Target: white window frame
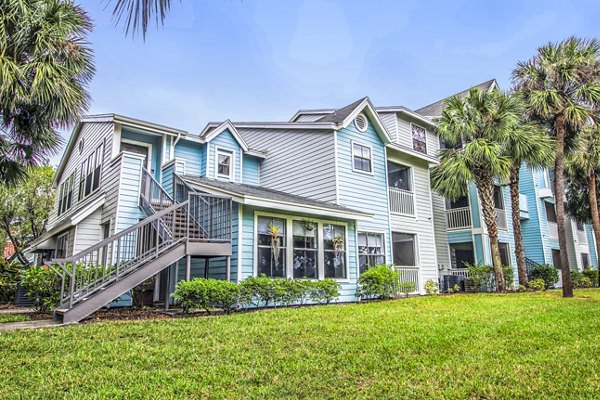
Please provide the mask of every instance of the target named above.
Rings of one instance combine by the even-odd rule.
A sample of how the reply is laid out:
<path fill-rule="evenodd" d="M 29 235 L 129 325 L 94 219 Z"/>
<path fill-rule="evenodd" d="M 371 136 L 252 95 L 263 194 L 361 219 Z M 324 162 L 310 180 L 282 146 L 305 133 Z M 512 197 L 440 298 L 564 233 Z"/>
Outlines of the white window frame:
<path fill-rule="evenodd" d="M 427 135 L 427 129 L 419 125 L 414 123 L 410 123 L 411 129 L 411 141 L 412 147 L 411 145 L 412 150 L 420 154 L 428 154 Z M 413 126 L 416 127 L 423 129 L 425 132 L 425 141 L 423 142 L 425 146 L 425 152 L 422 152 L 415 149 L 414 142 L 415 139 L 413 135 Z"/>
<path fill-rule="evenodd" d="M 392 265 L 400 267 L 414 267 L 419 268 L 419 275 L 421 272 L 421 259 L 419 249 L 420 248 L 419 243 L 419 234 L 413 231 L 409 231 L 405 230 L 401 231 L 392 229 L 391 233 L 390 242 L 391 247 Z M 415 255 L 415 266 L 403 265 L 398 265 L 394 264 L 394 247 L 393 234 L 395 233 L 412 235 L 414 238 L 413 248 Z"/>
<path fill-rule="evenodd" d="M 235 177 L 236 151 L 232 149 L 217 146 L 215 149 L 214 170 L 216 179 L 227 179 L 228 181 L 233 182 Z M 231 159 L 231 163 L 230 168 L 229 175 L 219 174 L 218 170 L 219 162 L 219 155 L 229 156 Z"/>
<path fill-rule="evenodd" d="M 146 165 L 145 167 L 148 171 L 153 172 L 152 169 L 152 155 L 153 145 L 150 143 L 143 142 L 131 139 L 122 138 L 121 141 L 123 143 L 131 144 L 139 146 L 148 148 L 148 155 Z"/>
<path fill-rule="evenodd" d="M 368 119 L 364 113 L 360 113 L 355 117 L 353 122 L 355 127 L 359 132 L 363 133 L 367 131 L 369 127 L 369 123 Z M 359 117 L 364 119 L 365 123 L 365 128 L 363 129 L 360 128 L 357 123 L 357 120 Z"/>
<path fill-rule="evenodd" d="M 388 260 L 386 248 L 387 249 L 386 243 L 387 237 L 387 233 L 383 231 L 371 230 L 356 230 L 356 239 L 357 261 L 357 271 L 360 276 L 360 261 L 359 259 L 361 255 L 359 248 L 360 247 L 359 242 L 359 234 L 367 234 L 367 245 L 368 243 L 368 234 L 375 235 L 382 235 L 383 239 L 382 243 L 382 247 L 384 260 L 384 264 L 388 265 Z"/>
<path fill-rule="evenodd" d="M 286 270 L 285 277 L 293 279 L 293 222 L 307 218 L 300 215 L 255 211 L 254 214 L 253 251 L 253 276 L 258 276 L 258 218 L 263 217 L 278 218 L 286 221 L 286 242 L 285 246 L 286 250 Z M 345 233 L 344 263 L 345 267 L 345 278 L 331 278 L 338 282 L 343 283 L 350 282 L 349 245 L 348 222 L 323 219 L 313 219 L 317 223 L 318 247 L 317 251 L 318 259 L 318 276 L 317 280 L 321 280 L 325 279 L 325 263 L 323 225 L 330 224 L 343 226 Z"/>
<path fill-rule="evenodd" d="M 372 176 L 374 174 L 373 169 L 374 171 L 373 154 L 373 150 L 372 146 L 364 143 L 352 140 L 351 143 L 351 163 L 352 171 L 355 172 Z M 364 147 L 369 148 L 370 152 L 370 171 L 365 171 L 358 169 L 355 168 L 354 163 L 354 159 L 355 155 L 354 148 L 355 144 Z"/>

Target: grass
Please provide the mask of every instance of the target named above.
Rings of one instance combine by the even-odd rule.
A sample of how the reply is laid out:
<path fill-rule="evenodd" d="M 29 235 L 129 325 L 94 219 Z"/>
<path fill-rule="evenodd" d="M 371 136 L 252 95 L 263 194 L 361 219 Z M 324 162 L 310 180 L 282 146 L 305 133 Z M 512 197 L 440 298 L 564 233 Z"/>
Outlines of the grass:
<path fill-rule="evenodd" d="M 26 314 L 0 314 L 0 324 L 16 322 L 21 322 L 30 320 L 30 317 Z"/>
<path fill-rule="evenodd" d="M 165 320 L 105 322 L 60 328 L 0 334 L 0 398 L 256 398 L 375 398 L 532 399 L 591 399 L 600 397 L 600 290 L 583 290 L 573 299 L 561 299 L 558 292 L 500 295 L 463 295 L 415 298 L 395 301 L 271 310 L 227 316 Z"/>

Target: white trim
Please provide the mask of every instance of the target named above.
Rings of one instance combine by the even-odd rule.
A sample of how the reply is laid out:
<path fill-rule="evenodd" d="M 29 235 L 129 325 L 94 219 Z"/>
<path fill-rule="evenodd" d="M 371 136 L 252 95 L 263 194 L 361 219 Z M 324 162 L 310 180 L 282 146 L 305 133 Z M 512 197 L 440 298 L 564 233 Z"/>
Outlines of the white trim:
<path fill-rule="evenodd" d="M 121 136 L 122 128 L 120 124 L 115 123 L 114 125 L 113 136 L 112 151 L 111 158 L 115 158 L 119 155 L 121 151 L 120 150 Z"/>
<path fill-rule="evenodd" d="M 339 194 L 340 190 L 339 185 L 339 178 L 338 145 L 338 132 L 334 130 L 334 164 L 335 186 L 335 203 L 339 205 Z"/>
<path fill-rule="evenodd" d="M 359 132 L 363 133 L 367 131 L 369 127 L 369 122 L 366 116 L 361 112 L 355 117 L 354 121 L 354 125 Z M 364 128 L 360 128 L 357 122 L 357 121 L 359 118 L 363 119 L 365 124 Z"/>
<path fill-rule="evenodd" d="M 152 168 L 152 151 L 153 147 L 152 144 L 131 139 L 125 139 L 121 138 L 121 143 L 131 144 L 139 146 L 148 148 L 148 155 L 146 164 L 148 164 L 145 166 L 150 172 Z M 134 154 L 138 155 L 140 154 L 135 153 L 131 153 Z M 120 144 L 119 147 L 120 149 Z"/>
<path fill-rule="evenodd" d="M 210 149 L 211 145 L 210 143 L 206 143 L 206 170 L 204 175 L 209 178 L 211 177 L 209 173 L 210 159 Z"/>
<path fill-rule="evenodd" d="M 215 146 L 215 155 L 214 159 L 215 177 L 217 179 L 226 179 L 230 182 L 235 182 L 235 173 L 236 167 L 235 169 L 236 159 L 236 150 L 220 146 Z M 218 169 L 218 161 L 219 155 L 229 156 L 231 163 L 230 168 L 229 175 L 219 174 Z"/>
<path fill-rule="evenodd" d="M 236 281 L 239 283 L 241 280 L 242 262 L 242 258 L 243 250 L 242 252 L 243 242 L 243 204 L 238 203 L 238 246 L 237 253 L 238 251 L 237 260 L 237 266 Z"/>
<path fill-rule="evenodd" d="M 244 152 L 245 151 L 240 151 L 240 177 L 239 181 L 240 183 L 244 183 L 243 172 L 243 166 L 244 158 L 243 160 Z M 235 181 L 235 176 L 234 179 Z M 234 160 L 235 162 L 235 159 Z"/>
<path fill-rule="evenodd" d="M 221 124 L 214 129 L 204 137 L 204 141 L 208 143 L 220 134 L 226 130 L 229 130 L 232 135 L 244 151 L 248 151 L 249 149 L 246 143 L 235 127 L 230 120 L 226 120 Z M 209 123 L 204 129 L 201 134 L 202 137 L 211 126 Z"/>
<path fill-rule="evenodd" d="M 420 252 L 419 239 L 420 233 L 416 231 L 412 230 L 407 230 L 401 227 L 401 230 L 396 230 L 392 229 L 390 241 L 391 247 L 392 264 L 394 263 L 393 258 L 394 260 L 393 247 L 393 233 L 405 234 L 414 236 L 413 250 L 415 257 L 415 265 L 412 266 L 421 269 L 421 261 Z M 410 267 L 407 265 L 400 265 L 405 266 Z M 450 243 L 447 245 L 450 246 Z"/>
<path fill-rule="evenodd" d="M 372 229 L 356 229 L 356 238 L 357 260 L 357 272 L 360 276 L 360 272 L 359 270 L 360 266 L 360 262 L 358 258 L 361 254 L 359 250 L 358 236 L 362 233 L 364 234 L 383 235 L 383 243 L 382 241 L 383 248 L 384 264 L 388 264 L 387 248 L 386 241 L 388 237 L 388 233 L 384 230 Z M 391 254 L 392 249 L 390 249 L 390 256 Z M 367 241 L 368 243 L 368 236 Z M 391 244 L 391 239 L 390 242 Z M 367 254 L 370 255 L 372 254 Z"/>
<path fill-rule="evenodd" d="M 432 156 L 422 153 L 415 151 L 411 148 L 401 145 L 397 143 L 391 143 L 386 145 L 386 148 L 404 153 L 405 155 L 409 156 L 429 162 L 431 164 L 435 165 L 439 164 L 439 160 Z M 412 142 L 412 135 L 411 137 L 411 144 Z"/>
<path fill-rule="evenodd" d="M 369 175 L 373 176 L 374 175 L 373 168 L 374 170 L 373 155 L 373 149 L 371 145 L 362 143 L 354 140 L 351 140 L 351 167 L 353 172 L 355 172 Z M 370 152 L 370 160 L 369 158 L 370 166 L 370 171 L 365 171 L 357 169 L 355 169 L 354 164 L 354 156 L 355 158 L 354 150 L 354 146 L 355 144 L 360 146 L 369 148 Z"/>

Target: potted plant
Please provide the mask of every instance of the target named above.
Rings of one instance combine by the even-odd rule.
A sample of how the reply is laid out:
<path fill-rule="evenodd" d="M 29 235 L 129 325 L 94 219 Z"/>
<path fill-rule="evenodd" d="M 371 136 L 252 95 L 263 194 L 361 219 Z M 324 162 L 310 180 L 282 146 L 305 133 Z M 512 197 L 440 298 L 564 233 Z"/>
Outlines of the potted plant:
<path fill-rule="evenodd" d="M 301 222 L 303 222 L 304 226 L 306 232 L 311 232 L 316 228 L 317 224 L 314 220 L 310 219 L 305 219 Z"/>
<path fill-rule="evenodd" d="M 280 253 L 280 236 L 281 228 L 277 227 L 271 223 L 269 226 L 269 232 L 271 236 L 271 248 L 273 260 L 276 268 L 278 265 Z"/>
<path fill-rule="evenodd" d="M 340 253 L 344 251 L 344 238 L 340 235 L 336 235 L 332 240 L 334 251 L 335 257 L 338 258 Z"/>

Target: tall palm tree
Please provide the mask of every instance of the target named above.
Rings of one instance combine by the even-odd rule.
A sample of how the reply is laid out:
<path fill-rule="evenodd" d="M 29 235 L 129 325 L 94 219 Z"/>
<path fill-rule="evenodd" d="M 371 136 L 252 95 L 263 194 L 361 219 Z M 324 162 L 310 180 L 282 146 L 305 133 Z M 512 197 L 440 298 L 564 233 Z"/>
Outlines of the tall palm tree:
<path fill-rule="evenodd" d="M 58 129 L 68 127 L 88 105 L 89 97 L 86 87 L 93 75 L 94 70 L 91 51 L 84 40 L 93 27 L 86 13 L 70 1 L 56 0 L 2 0 L 0 4 L 0 183 L 13 183 L 24 176 L 27 166 L 40 164 L 59 147 Z"/>
<path fill-rule="evenodd" d="M 469 182 L 474 182 L 478 192 L 484 219 L 490 240 L 493 265 L 497 291 L 505 291 L 505 286 L 499 249 L 497 221 L 494 205 L 494 184 L 497 179 L 506 181 L 510 175 L 511 160 L 504 152 L 503 145 L 512 129 L 519 122 L 521 109 L 517 98 L 498 91 L 491 92 L 472 89 L 466 97 L 454 96 L 446 101 L 442 115 L 438 121 L 438 131 L 443 140 L 454 148 L 443 149 L 440 153 L 440 164 L 433 169 L 431 177 L 433 189 L 441 195 L 451 200 L 466 196 Z"/>
<path fill-rule="evenodd" d="M 585 184 L 585 191 L 587 195 L 588 208 L 595 236 L 596 254 L 600 254 L 600 216 L 598 207 L 597 176 L 600 172 L 600 126 L 595 122 L 585 127 L 581 132 L 576 143 L 576 147 L 574 151 L 570 152 L 565 161 L 565 169 L 569 176 L 569 180 L 577 180 L 581 183 Z M 572 191 L 567 190 L 567 206 L 572 199 L 573 195 Z M 589 219 L 575 215 L 579 221 L 584 221 Z"/>
<path fill-rule="evenodd" d="M 151 20 L 154 19 L 157 25 L 162 25 L 170 9 L 171 0 L 114 0 L 115 6 L 113 10 L 113 14 L 118 24 L 124 19 L 126 33 L 141 31 L 143 37 L 145 38 Z"/>
<path fill-rule="evenodd" d="M 554 150 L 553 143 L 539 126 L 524 120 L 513 127 L 504 144 L 505 154 L 511 159 L 509 182 L 511 198 L 513 227 L 519 283 L 526 286 L 528 281 L 522 235 L 520 215 L 519 192 L 519 178 L 521 166 L 525 165 L 529 168 L 546 167 L 552 163 Z"/>
<path fill-rule="evenodd" d="M 591 106 L 600 103 L 600 43 L 597 39 L 587 40 L 572 37 L 558 43 L 551 43 L 539 48 L 537 54 L 528 61 L 519 62 L 513 73 L 513 80 L 518 90 L 523 93 L 526 102 L 533 113 L 550 122 L 549 128 L 556 140 L 555 162 L 554 167 L 557 222 L 562 269 L 563 297 L 573 297 L 573 291 L 568 260 L 565 224 L 565 201 L 564 166 L 565 146 L 588 120 L 592 114 Z"/>

